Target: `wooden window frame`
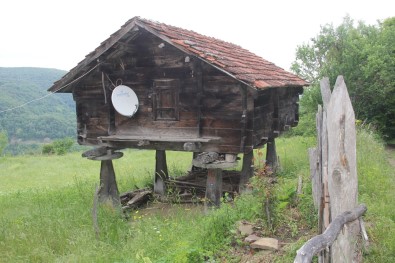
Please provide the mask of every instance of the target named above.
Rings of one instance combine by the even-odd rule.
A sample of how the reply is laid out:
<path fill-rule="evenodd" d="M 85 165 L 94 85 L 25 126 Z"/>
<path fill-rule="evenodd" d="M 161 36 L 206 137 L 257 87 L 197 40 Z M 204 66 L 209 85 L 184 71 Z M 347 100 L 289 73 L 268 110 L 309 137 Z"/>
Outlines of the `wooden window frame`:
<path fill-rule="evenodd" d="M 153 91 L 153 117 L 155 121 L 179 121 L 179 81 L 175 79 L 158 79 L 154 80 Z M 163 107 L 161 104 L 163 97 L 160 96 L 164 93 L 170 93 L 172 97 L 171 101 L 173 105 L 171 106 Z M 163 117 L 163 113 L 167 111 L 171 113 L 167 114 L 171 117 Z"/>

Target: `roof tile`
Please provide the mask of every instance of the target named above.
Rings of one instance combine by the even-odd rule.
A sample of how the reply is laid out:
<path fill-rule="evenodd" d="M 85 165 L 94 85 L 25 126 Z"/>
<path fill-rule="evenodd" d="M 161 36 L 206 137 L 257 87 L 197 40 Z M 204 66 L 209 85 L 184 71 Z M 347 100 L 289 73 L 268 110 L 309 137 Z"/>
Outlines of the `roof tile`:
<path fill-rule="evenodd" d="M 210 37 L 205 36 L 192 31 L 149 20 L 138 18 L 138 21 L 156 31 L 158 35 L 163 35 L 169 38 L 175 46 L 180 46 L 190 52 L 194 53 L 207 62 L 227 72 L 237 79 L 245 82 L 249 85 L 256 88 L 280 87 L 289 86 L 306 86 L 308 83 L 294 74 L 290 73 L 270 62 L 237 45 Z"/>

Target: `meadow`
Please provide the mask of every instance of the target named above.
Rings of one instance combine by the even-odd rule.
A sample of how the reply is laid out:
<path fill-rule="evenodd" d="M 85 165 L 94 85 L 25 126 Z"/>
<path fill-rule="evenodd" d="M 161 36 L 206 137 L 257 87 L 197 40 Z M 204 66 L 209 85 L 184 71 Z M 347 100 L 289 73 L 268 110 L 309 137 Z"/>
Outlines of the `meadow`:
<path fill-rule="evenodd" d="M 223 203 L 220 209 L 214 210 L 206 215 L 202 213 L 200 205 L 169 204 L 163 210 L 144 209 L 132 211 L 125 216 L 109 207 L 101 206 L 98 212 L 99 236 L 95 234 L 92 221 L 92 205 L 95 188 L 98 183 L 100 163 L 83 159 L 80 153 L 69 153 L 63 156 L 34 155 L 30 156 L 0 157 L 0 262 L 238 262 L 242 261 L 245 246 L 235 232 L 235 224 L 239 219 L 260 223 L 266 234 L 279 238 L 284 247 L 269 258 L 273 262 L 292 262 L 296 251 L 316 230 L 316 218 L 312 203 L 307 156 L 307 148 L 314 146 L 315 138 L 292 137 L 278 139 L 278 149 L 282 170 L 277 176 L 277 183 L 270 187 L 258 177 L 253 180 L 254 189 L 251 193 L 237 196 L 233 202 Z M 365 219 L 371 244 L 364 252 L 365 262 L 395 262 L 395 198 L 394 194 L 395 178 L 394 168 L 388 162 L 389 154 L 384 151 L 384 146 L 370 131 L 360 130 L 358 136 L 359 203 L 366 203 L 368 210 Z M 154 151 L 126 150 L 123 158 L 114 162 L 120 193 L 152 184 L 155 161 Z M 190 167 L 192 154 L 180 152 L 168 152 L 168 164 L 171 175 L 180 175 Z M 267 226 L 263 204 L 269 190 L 271 194 L 273 225 Z M 303 177 L 303 195 L 294 198 L 299 175 Z M 260 167 L 265 151 L 256 151 L 255 167 Z M 149 208 L 162 206 L 153 200 Z"/>

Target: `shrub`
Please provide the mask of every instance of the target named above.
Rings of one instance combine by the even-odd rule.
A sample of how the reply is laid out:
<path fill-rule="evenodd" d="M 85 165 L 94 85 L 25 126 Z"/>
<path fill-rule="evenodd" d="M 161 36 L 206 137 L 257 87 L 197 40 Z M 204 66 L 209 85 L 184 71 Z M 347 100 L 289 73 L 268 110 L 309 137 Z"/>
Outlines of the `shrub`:
<path fill-rule="evenodd" d="M 45 154 L 51 155 L 52 154 L 63 155 L 68 152 L 69 152 L 74 143 L 73 139 L 71 138 L 66 138 L 62 139 L 56 140 L 55 141 L 49 144 L 44 145 L 42 149 L 42 153 Z"/>

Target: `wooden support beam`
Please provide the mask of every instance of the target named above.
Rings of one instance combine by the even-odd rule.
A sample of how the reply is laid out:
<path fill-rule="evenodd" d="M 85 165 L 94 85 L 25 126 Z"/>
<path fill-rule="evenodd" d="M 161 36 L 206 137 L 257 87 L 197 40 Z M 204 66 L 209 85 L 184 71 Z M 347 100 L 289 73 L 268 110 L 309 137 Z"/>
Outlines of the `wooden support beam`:
<path fill-rule="evenodd" d="M 100 188 L 98 192 L 98 199 L 100 203 L 108 203 L 114 207 L 120 207 L 121 205 L 118 188 L 117 185 L 112 160 L 103 160 L 102 162 L 101 160 L 100 181 Z"/>
<path fill-rule="evenodd" d="M 201 138 L 202 132 L 202 110 L 203 104 L 202 106 L 203 101 L 202 100 L 204 91 L 203 84 L 203 77 L 202 62 L 199 60 L 195 62 L 195 66 L 197 82 L 197 99 L 198 103 L 197 118 L 197 136 Z"/>
<path fill-rule="evenodd" d="M 278 161 L 276 149 L 275 140 L 274 138 L 269 138 L 267 145 L 266 162 L 267 165 L 272 169 L 273 173 L 275 173 L 278 167 Z"/>
<path fill-rule="evenodd" d="M 163 150 L 156 150 L 156 162 L 155 171 L 154 188 L 154 192 L 160 195 L 165 195 L 166 192 L 165 181 L 169 176 L 168 173 L 166 158 L 166 152 Z"/>
<path fill-rule="evenodd" d="M 240 193 L 245 191 L 246 189 L 246 185 L 251 177 L 252 177 L 254 172 L 253 159 L 253 151 L 248 152 L 250 153 L 245 153 L 243 157 L 243 161 L 241 175 L 240 173 L 239 191 Z"/>
<path fill-rule="evenodd" d="M 216 168 L 211 169 L 211 167 L 208 171 L 206 189 L 206 193 L 205 197 L 206 199 L 205 204 L 205 208 L 206 212 L 210 207 L 219 207 L 221 202 L 222 192 L 222 169 Z"/>
<path fill-rule="evenodd" d="M 240 84 L 239 87 L 242 99 L 242 109 L 241 120 L 240 122 L 242 126 L 241 127 L 241 132 L 240 151 L 244 153 L 246 141 L 247 137 L 246 138 L 247 120 L 248 122 L 247 115 L 248 110 L 247 107 L 247 88 L 243 85 Z"/>

